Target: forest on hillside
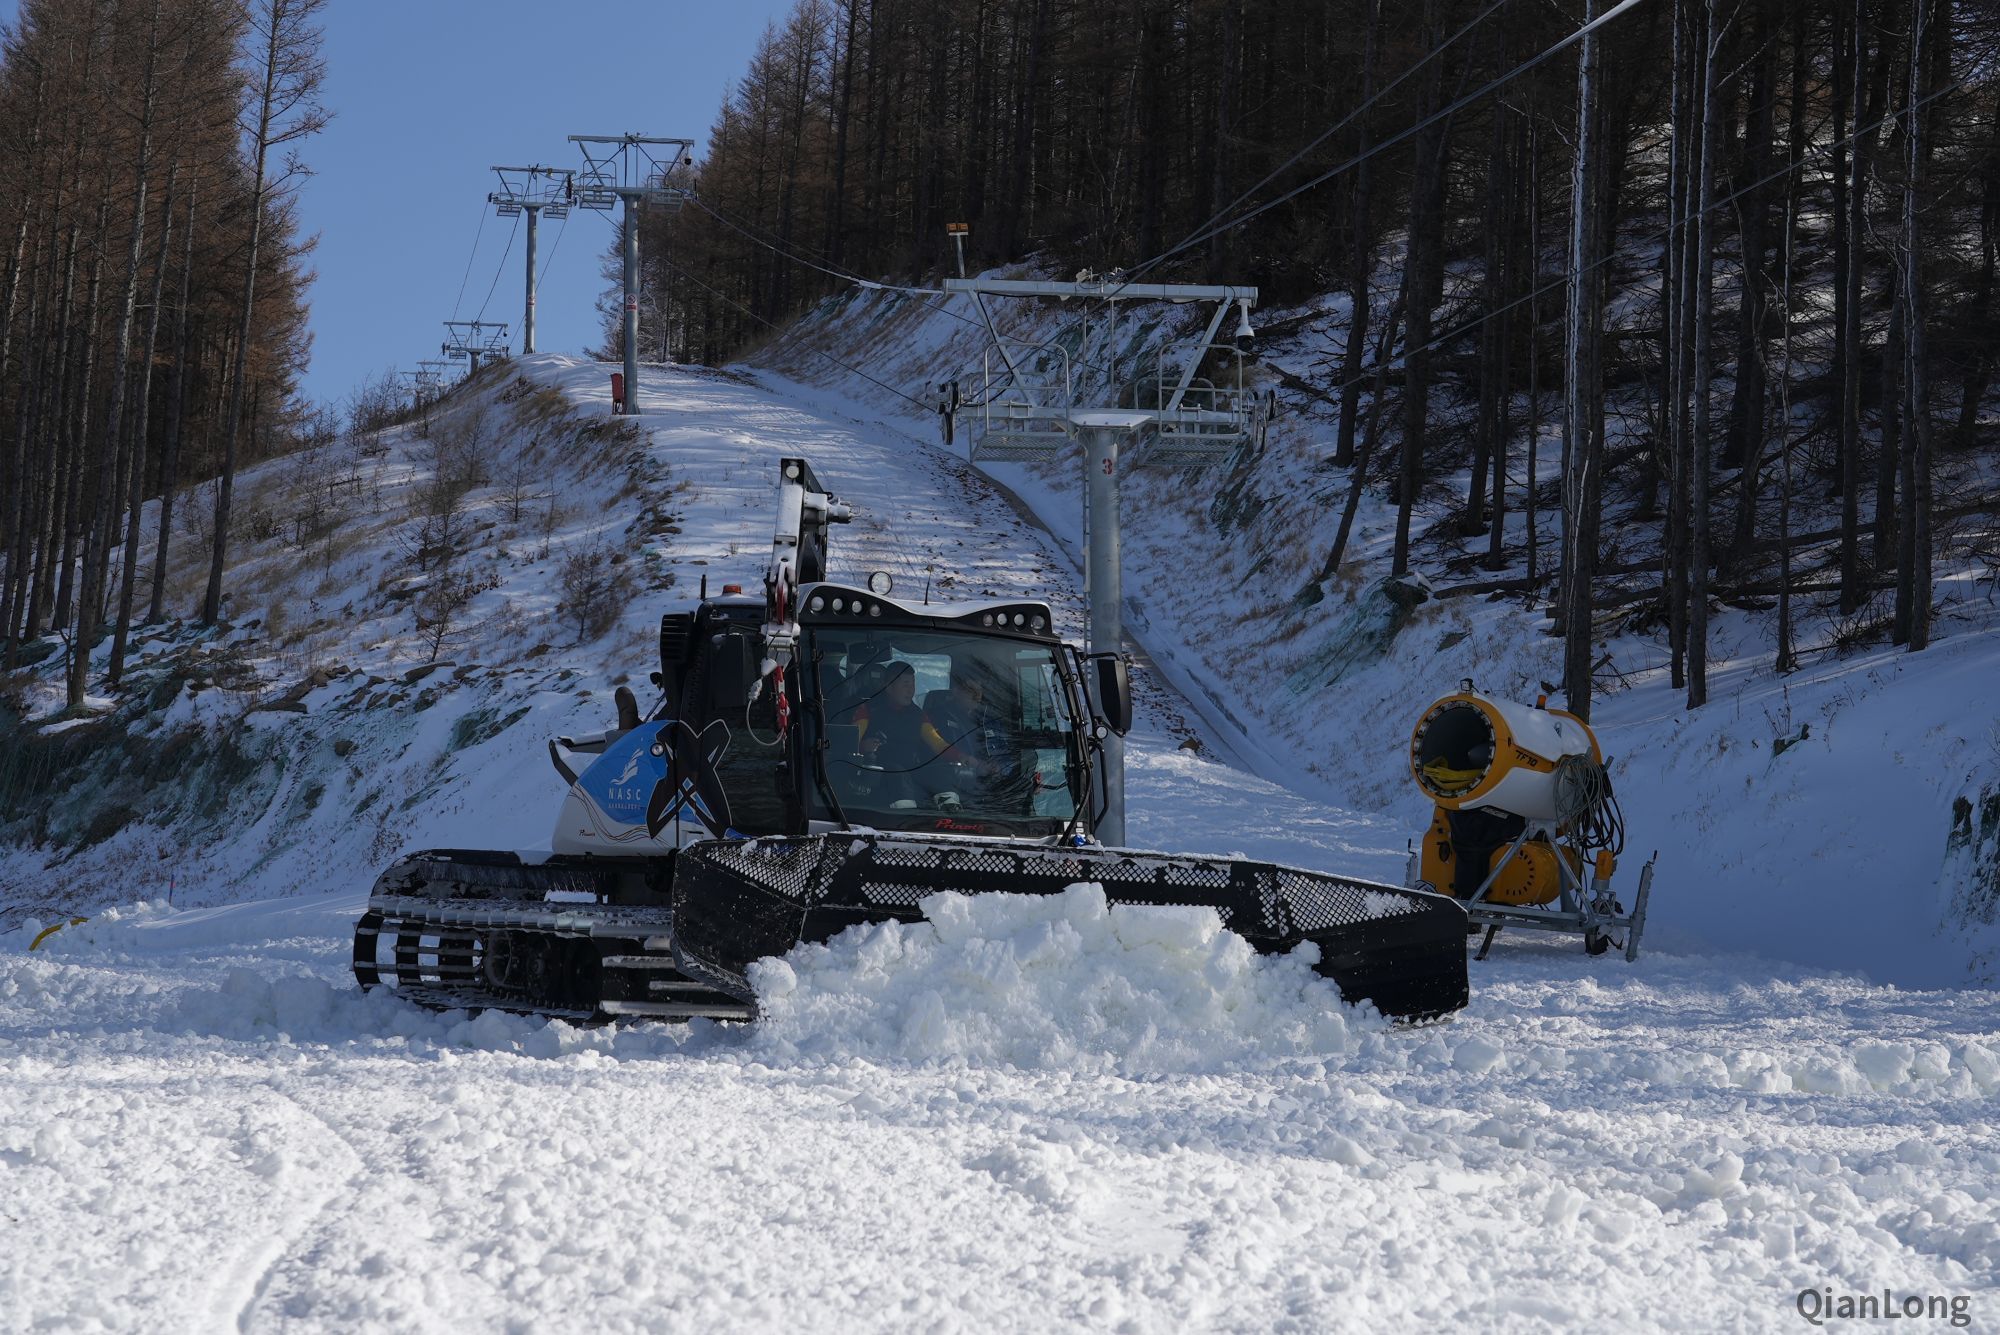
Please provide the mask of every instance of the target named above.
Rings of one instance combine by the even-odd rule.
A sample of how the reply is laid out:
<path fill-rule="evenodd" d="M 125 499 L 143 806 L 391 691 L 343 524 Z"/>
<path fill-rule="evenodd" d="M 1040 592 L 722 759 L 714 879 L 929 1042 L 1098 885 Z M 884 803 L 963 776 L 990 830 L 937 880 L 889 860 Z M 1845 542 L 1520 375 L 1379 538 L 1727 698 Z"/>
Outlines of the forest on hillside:
<path fill-rule="evenodd" d="M 207 543 L 210 579 L 198 614 L 211 623 L 223 614 L 221 576 L 232 529 L 231 484 L 235 470 L 328 425 L 303 420 L 295 389 L 310 347 L 306 326 L 309 249 L 294 219 L 294 189 L 305 173 L 296 150 L 324 121 L 315 0 L 23 0 L 17 21 L 0 36 L 0 256 L 0 670 L 14 667 L 28 642 L 54 635 L 70 646 L 92 646 L 113 635 L 110 680 L 118 680 L 131 625 L 164 618 L 170 543 Z M 201 513 L 174 515 L 177 488 L 215 478 Z M 139 511 L 150 498 L 164 499 L 156 544 L 141 552 Z M 71 653 L 67 683 L 72 707 L 84 701 L 86 653 Z"/>
<path fill-rule="evenodd" d="M 1657 532 L 1655 607 L 1691 706 L 1706 699 L 1708 619 L 1716 590 L 1778 599 L 1777 666 L 1791 663 L 1791 597 L 1824 593 L 1855 629 L 1919 649 L 1930 641 L 1935 558 L 1984 551 L 1962 520 L 1995 514 L 1996 246 L 2000 246 L 2000 6 L 1989 0 L 1559 0 L 1128 0 L 802 0 L 766 37 L 716 118 L 688 206 L 644 218 L 645 344 L 691 361 L 725 361 L 855 278 L 932 282 L 952 263 L 947 222 L 970 223 L 968 263 L 1258 284 L 1266 308 L 1334 292 L 1350 302 L 1341 351 L 1318 382 L 1287 382 L 1338 409 L 1329 458 L 1399 503 L 1395 568 L 1409 568 L 1413 510 L 1445 474 L 1461 477 L 1453 522 L 1493 571 L 1519 570 L 1523 553 L 1503 545 L 1508 510 L 1538 502 L 1562 524 L 1557 550 L 1526 553 L 1528 585 L 1548 589 L 1571 701 L 1587 712 L 1599 591 L 1606 522 Z M 1547 435 L 1561 481 L 1524 487 L 1523 456 Z"/>

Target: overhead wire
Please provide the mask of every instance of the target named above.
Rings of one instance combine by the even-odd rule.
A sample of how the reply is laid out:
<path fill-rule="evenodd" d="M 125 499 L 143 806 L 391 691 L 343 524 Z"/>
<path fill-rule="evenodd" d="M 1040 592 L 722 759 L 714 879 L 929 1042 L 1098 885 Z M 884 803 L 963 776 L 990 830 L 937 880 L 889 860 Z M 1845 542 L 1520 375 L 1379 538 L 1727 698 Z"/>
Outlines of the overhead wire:
<path fill-rule="evenodd" d="M 751 309 L 720 291 L 670 258 L 661 256 L 659 263 L 743 314 L 787 336 L 792 331 Z M 933 406 L 818 348 L 808 348 L 813 352 L 846 371 L 900 397 L 924 412 L 932 411 Z M 922 577 L 924 566 L 904 540 L 896 524 L 881 527 L 897 560 L 914 578 Z M 769 245 L 745 231 L 751 240 Z"/>
<path fill-rule="evenodd" d="M 1136 280 L 1139 275 L 1196 244 L 1236 228 L 1396 146 L 1547 61 L 1642 2 L 1638 0 L 1620 0 L 1613 8 L 1584 24 L 1535 55 L 1394 134 L 1261 205 L 1226 222 L 1211 223 L 1121 276 L 1120 288 Z"/>
<path fill-rule="evenodd" d="M 947 296 L 942 289 L 913 287 L 880 282 L 803 256 L 781 244 L 755 234 L 748 226 L 730 218 L 698 196 L 690 195 L 689 202 L 747 239 L 803 266 L 867 289 L 916 296 Z M 924 303 L 934 309 L 967 323 L 978 323 L 943 308 Z"/>
<path fill-rule="evenodd" d="M 1490 17 L 1507 0 L 1495 0 L 1468 23 L 1303 148 L 1183 240 L 1121 275 L 1118 285 L 1102 299 L 1107 300 L 1146 271 L 1194 245 L 1239 226 L 1398 145 L 1424 129 L 1546 62 L 1590 33 L 1638 5 L 1642 0 L 1624 0 L 1527 60 L 1426 117 L 1283 194 L 1234 219 L 1221 221 L 1230 211 L 1357 118 Z M 755 233 L 695 196 L 689 196 L 696 205 L 719 222 L 756 243 L 803 266 L 864 288 L 917 296 L 946 295 L 937 289 L 922 289 L 881 283 L 807 258 Z M 678 265 L 668 265 L 714 295 L 773 328 L 781 327 L 720 293 Z M 822 356 L 919 406 L 927 405 L 822 351 Z M 979 323 L 926 302 L 926 306 L 969 324 Z"/>
<path fill-rule="evenodd" d="M 913 297 L 927 309 L 973 327 L 991 332 L 985 323 L 963 315 L 941 304 L 922 299 L 929 296 L 949 297 L 949 293 L 936 289 L 882 283 L 839 268 L 816 262 L 756 233 L 749 225 L 735 220 L 698 197 L 690 196 L 690 202 L 725 226 L 775 254 L 816 271 L 866 289 Z M 1045 350 L 1059 341 L 1064 331 L 1059 331 L 1045 341 L 1022 340 L 1027 346 Z M 1084 359 L 1075 364 L 1111 374 L 1111 368 Z M 985 402 L 965 400 L 962 406 L 979 408 Z M 1012 379 L 1011 369 L 1007 378 Z"/>
<path fill-rule="evenodd" d="M 513 225 L 510 230 L 508 242 L 496 267 L 495 274 L 485 298 L 474 321 L 482 321 L 486 310 L 497 288 L 498 283 L 504 271 L 515 238 L 518 234 L 520 226 L 520 215 L 516 214 Z"/>
<path fill-rule="evenodd" d="M 557 235 L 551 244 L 548 254 L 543 258 L 541 266 L 536 276 L 537 289 L 544 278 L 565 233 L 569 214 L 566 209 L 561 220 Z"/>
<path fill-rule="evenodd" d="M 1198 226 L 1188 239 L 1135 267 L 1120 285 L 1135 280 L 1137 276 L 1193 242 L 1195 236 L 1220 221 L 1335 135 L 1352 124 L 1387 96 L 1479 26 L 1510 0 L 1495 0 L 1453 35 L 1428 52 L 1389 83 L 1371 95 L 1279 165 Z"/>
<path fill-rule="evenodd" d="M 1623 0 L 1523 62 L 1427 116 L 1262 205 L 1224 223 L 1216 220 L 1305 156 L 1481 24 L 1507 0 L 1495 0 L 1463 27 L 1326 131 L 1182 241 L 1120 275 L 1118 285 L 1100 299 L 1107 301 L 1145 272 L 1195 244 L 1234 229 L 1394 147 L 1540 65 L 1642 2 L 1638 0 Z M 869 280 L 801 257 L 735 223 L 696 197 L 690 196 L 700 209 L 748 239 L 809 268 L 869 288 L 925 295 L 943 295 L 935 289 L 902 288 Z M 678 265 L 669 266 L 723 300 L 773 328 L 781 327 L 721 294 Z M 822 352 L 822 356 L 923 408 L 920 401 Z M 946 312 L 966 323 L 976 323 L 953 312 Z"/>
<path fill-rule="evenodd" d="M 1962 77 L 1887 115 L 1840 138 L 1806 148 L 1799 157 L 1726 196 L 1714 200 L 1688 220 L 1659 229 L 1638 239 L 1644 242 L 1663 240 L 1677 227 L 1689 226 L 1695 217 L 1724 208 L 1739 199 L 1793 173 L 1815 157 L 1853 143 L 1865 135 L 1967 85 L 1972 79 Z M 1567 285 L 1570 276 L 1566 274 L 1456 326 L 1413 348 L 1402 348 L 1386 362 L 1373 363 L 1363 374 L 1331 386 L 1323 392 L 1329 397 L 1374 378 L 1377 369 L 1397 366 L 1413 354 L 1432 351 L 1477 329 L 1485 323 Z M 1588 272 L 1617 260 L 1617 253 L 1601 256 L 1583 271 Z"/>
<path fill-rule="evenodd" d="M 790 332 L 775 320 L 758 314 L 734 298 L 716 290 L 671 260 L 661 260 L 663 264 L 720 302 L 726 302 L 753 320 L 783 334 Z M 857 366 L 853 366 L 820 348 L 808 348 L 808 352 L 815 352 L 836 366 L 861 378 L 881 390 L 886 390 L 901 400 L 917 406 L 926 412 L 932 412 L 932 405 L 903 392 L 885 380 L 878 380 Z"/>
<path fill-rule="evenodd" d="M 483 233 L 483 229 L 487 216 L 487 207 L 483 202 L 480 207 L 479 223 L 475 233 L 475 240 L 462 278 L 458 296 L 455 301 L 451 319 L 456 320 L 462 305 L 464 293 Z"/>
<path fill-rule="evenodd" d="M 688 270 L 668 259 L 661 259 L 664 265 L 733 308 L 767 326 L 783 333 L 789 332 L 777 322 L 762 315 L 716 289 Z M 836 357 L 818 348 L 808 349 L 855 375 L 903 399 L 928 413 L 933 410 L 932 406 Z"/>

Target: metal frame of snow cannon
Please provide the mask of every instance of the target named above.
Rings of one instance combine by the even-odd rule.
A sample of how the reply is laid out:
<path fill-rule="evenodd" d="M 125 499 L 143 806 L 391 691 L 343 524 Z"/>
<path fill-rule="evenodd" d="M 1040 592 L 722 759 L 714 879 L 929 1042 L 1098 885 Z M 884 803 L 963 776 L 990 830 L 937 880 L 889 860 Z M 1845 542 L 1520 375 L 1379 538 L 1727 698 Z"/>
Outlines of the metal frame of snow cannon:
<path fill-rule="evenodd" d="M 1430 827 L 1409 857 L 1406 884 L 1453 894 L 1466 908 L 1471 924 L 1487 929 L 1475 959 L 1484 959 L 1498 930 L 1509 926 L 1582 935 L 1586 953 L 1597 956 L 1617 944 L 1629 962 L 1638 957 L 1657 854 L 1643 865 L 1629 914 L 1618 900 L 1611 881 L 1624 843 L 1623 820 L 1596 735 L 1585 721 L 1540 699 L 1532 706 L 1483 694 L 1466 678 L 1458 689 L 1427 706 L 1412 732 L 1409 757 L 1411 776 L 1437 807 Z M 1484 866 L 1477 886 L 1466 892 L 1466 872 Z"/>
<path fill-rule="evenodd" d="M 1657 855 L 1642 865 L 1631 912 L 1623 912 L 1607 877 L 1595 877 L 1587 884 L 1564 857 L 1555 860 L 1560 880 L 1557 907 L 1515 906 L 1492 903 L 1487 900 L 1508 865 L 1529 842 L 1538 838 L 1554 842 L 1559 838 L 1552 822 L 1531 822 L 1508 845 L 1476 892 L 1464 902 L 1471 924 L 1491 929 L 1476 958 L 1484 958 L 1494 933 L 1503 926 L 1583 935 L 1588 953 L 1599 954 L 1620 939 L 1612 934 L 1622 932 L 1623 953 L 1627 962 L 1637 961 Z M 1430 888 L 1418 877 L 1413 853 L 1407 882 L 1414 887 Z"/>

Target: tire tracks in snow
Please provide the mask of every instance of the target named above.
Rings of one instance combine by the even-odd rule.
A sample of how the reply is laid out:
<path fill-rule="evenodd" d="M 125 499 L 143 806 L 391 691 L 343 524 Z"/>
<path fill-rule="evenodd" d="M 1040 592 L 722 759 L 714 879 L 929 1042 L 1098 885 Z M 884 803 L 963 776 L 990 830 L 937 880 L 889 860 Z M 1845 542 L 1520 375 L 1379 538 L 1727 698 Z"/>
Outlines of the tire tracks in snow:
<path fill-rule="evenodd" d="M 353 1161 L 337 1184 L 327 1186 L 268 1241 L 250 1252 L 220 1287 L 219 1299 L 211 1305 L 213 1329 L 227 1325 L 244 1332 L 252 1330 L 256 1312 L 283 1267 L 309 1237 L 313 1236 L 337 1200 L 360 1196 L 368 1158 L 343 1130 L 281 1085 L 275 1077 L 258 1082 L 258 1086 L 297 1112 L 292 1124 L 310 1123 L 339 1143 Z M 310 1160 L 317 1157 L 309 1153 L 299 1156 Z"/>

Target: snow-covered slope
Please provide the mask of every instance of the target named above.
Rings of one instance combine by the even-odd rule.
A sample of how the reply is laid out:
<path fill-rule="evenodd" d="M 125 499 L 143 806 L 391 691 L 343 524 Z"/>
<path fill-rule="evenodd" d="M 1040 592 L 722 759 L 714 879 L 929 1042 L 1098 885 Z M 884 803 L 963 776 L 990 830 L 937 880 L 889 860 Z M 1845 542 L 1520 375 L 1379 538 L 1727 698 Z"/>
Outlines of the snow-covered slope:
<path fill-rule="evenodd" d="M 1649 930 L 1657 944 L 1758 953 L 1918 986 L 1959 980 L 2000 958 L 2000 923 L 1948 917 L 1951 887 L 1940 883 L 1955 801 L 2000 784 L 2000 734 L 1989 683 L 2000 679 L 2000 624 L 1992 569 L 1971 558 L 1940 563 L 1936 641 L 1924 655 L 1840 645 L 1868 618 L 1839 619 L 1816 598 L 1798 600 L 1801 670 L 1780 678 L 1769 672 L 1772 611 L 1722 606 L 1712 621 L 1711 704 L 1689 712 L 1656 635 L 1628 629 L 1600 644 L 1600 695 L 1594 714 L 1630 826 L 1627 876 L 1655 849 L 1661 854 Z M 1295 385 L 1328 380 L 1346 318 L 1340 298 L 1261 319 L 1291 331 L 1262 343 L 1264 382 L 1282 406 L 1264 449 L 1216 471 L 1122 471 L 1123 560 L 1127 629 L 1249 765 L 1292 788 L 1422 829 L 1430 811 L 1408 775 L 1409 732 L 1427 704 L 1468 678 L 1495 695 L 1531 701 L 1562 674 L 1544 610 L 1513 598 L 1445 597 L 1420 605 L 1385 655 L 1339 674 L 1318 670 L 1372 582 L 1387 572 L 1396 514 L 1378 495 L 1365 494 L 1341 574 L 1313 588 L 1345 502 L 1350 470 L 1331 466 L 1337 413 Z M 832 298 L 755 356 L 758 366 L 934 441 L 939 422 L 883 386 L 919 394 L 957 376 L 973 402 L 989 334 L 962 299 L 856 291 Z M 1144 314 L 1109 324 L 1087 303 L 989 302 L 1004 336 L 1064 348 L 1086 383 L 1104 393 L 1107 369 L 1143 364 L 1193 316 Z M 1439 587 L 1521 575 L 1525 539 L 1518 477 L 1510 517 L 1510 567 L 1479 571 L 1452 526 L 1467 485 L 1464 472 L 1429 480 L 1416 521 L 1415 569 Z M 1082 526 L 1079 458 L 1068 452 L 1044 462 L 979 465 L 1026 500 L 1076 557 Z M 1560 430 L 1547 404 L 1541 478 L 1556 477 Z M 1606 536 L 1613 555 L 1642 552 L 1651 532 L 1617 533 Z M 1555 517 L 1543 501 L 1541 562 L 1555 557 Z M 978 414 L 963 414 L 956 452 L 966 454 Z M 1435 408 L 1441 421 L 1466 408 L 1441 391 Z"/>
<path fill-rule="evenodd" d="M 322 624 L 324 685 L 261 627 L 232 634 L 231 667 L 160 688 L 156 713 L 271 739 L 243 749 L 239 799 L 214 811 L 167 802 L 88 846 L 12 848 L 0 868 L 9 902 L 97 912 L 28 951 L 38 922 L 0 934 L 1 1311 L 21 1325 L 73 1329 L 943 1329 L 1282 1329 L 1460 1327 L 1764 1328 L 1794 1323 L 1799 1290 L 1968 1298 L 1976 1320 L 2000 1297 L 2000 1209 L 1986 1185 L 1999 1165 L 2000 1012 L 1990 991 L 1910 991 L 1745 955 L 1651 951 L 1635 965 L 1548 942 L 1505 942 L 1475 971 L 1473 1004 L 1451 1023 L 1397 1032 L 1350 1010 L 1298 960 L 1259 960 L 1198 913 L 1105 914 L 1088 890 L 1040 903 L 988 898 L 940 908 L 935 925 L 857 933 L 760 968 L 768 1024 L 576 1028 L 498 1015 L 435 1015 L 351 987 L 347 934 L 369 878 L 404 846 L 539 843 L 560 794 L 542 738 L 608 712 L 612 685 L 649 667 L 653 600 L 668 578 L 753 578 L 764 555 L 775 459 L 801 451 L 861 512 L 834 555 L 840 570 L 891 569 L 900 586 L 1047 596 L 1072 634 L 1082 606 L 1063 553 L 966 467 L 837 396 L 734 375 L 647 369 L 641 436 L 606 431 L 606 367 L 542 355 L 468 393 L 492 413 L 492 478 L 467 496 L 472 527 L 453 566 L 497 573 L 433 671 L 408 598 L 410 503 L 429 465 L 418 440 L 390 437 L 381 508 L 334 568 L 342 607 Z M 1130 749 L 1133 841 L 1397 876 L 1409 824 L 1327 803 L 1330 781 L 1281 787 L 1282 752 L 1241 758 L 1228 729 L 1155 680 Z M 564 561 L 602 540 L 636 566 L 629 607 L 602 636 L 580 636 L 557 604 Z M 554 522 L 513 511 L 504 480 L 514 456 L 532 457 L 559 493 Z M 148 643 L 163 664 L 212 645 L 181 632 Z M 190 868 L 164 903 L 164 868 Z"/>

